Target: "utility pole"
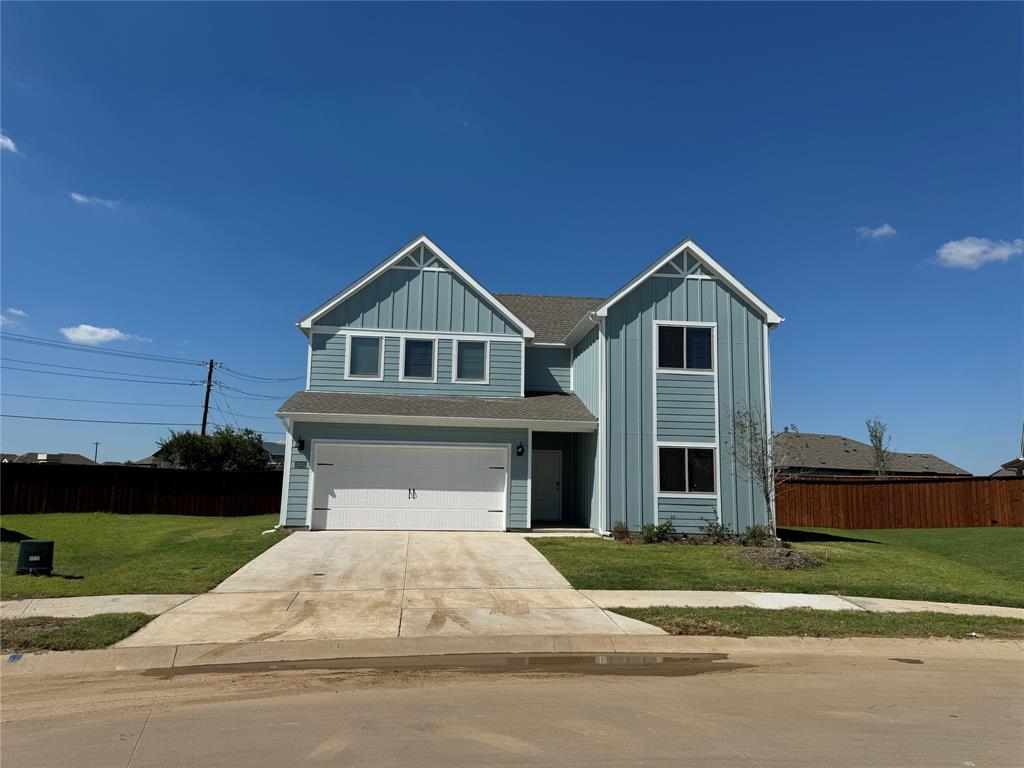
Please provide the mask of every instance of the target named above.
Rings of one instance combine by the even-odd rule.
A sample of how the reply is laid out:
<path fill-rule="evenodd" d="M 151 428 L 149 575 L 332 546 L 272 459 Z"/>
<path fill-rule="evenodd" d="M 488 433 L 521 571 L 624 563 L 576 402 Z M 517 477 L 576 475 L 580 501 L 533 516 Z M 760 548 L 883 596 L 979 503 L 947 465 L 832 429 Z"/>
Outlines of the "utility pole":
<path fill-rule="evenodd" d="M 202 420 L 201 435 L 206 436 L 208 414 L 210 395 L 212 384 L 212 378 L 215 361 L 211 358 L 208 362 L 208 371 L 205 390 L 205 395 L 203 415 Z"/>
<path fill-rule="evenodd" d="M 94 463 L 98 463 L 98 447 L 100 444 L 100 442 L 96 441 L 93 442 L 94 448 Z"/>

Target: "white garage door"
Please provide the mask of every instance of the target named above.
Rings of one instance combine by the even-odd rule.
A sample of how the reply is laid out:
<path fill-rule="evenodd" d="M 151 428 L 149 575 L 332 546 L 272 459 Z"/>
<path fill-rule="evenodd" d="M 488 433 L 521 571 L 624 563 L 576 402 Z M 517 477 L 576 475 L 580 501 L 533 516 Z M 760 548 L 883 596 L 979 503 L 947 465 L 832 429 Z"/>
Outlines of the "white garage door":
<path fill-rule="evenodd" d="M 404 444 L 317 444 L 315 452 L 314 488 L 312 529 L 440 530 L 504 530 L 508 475 L 508 455 L 505 447 Z"/>

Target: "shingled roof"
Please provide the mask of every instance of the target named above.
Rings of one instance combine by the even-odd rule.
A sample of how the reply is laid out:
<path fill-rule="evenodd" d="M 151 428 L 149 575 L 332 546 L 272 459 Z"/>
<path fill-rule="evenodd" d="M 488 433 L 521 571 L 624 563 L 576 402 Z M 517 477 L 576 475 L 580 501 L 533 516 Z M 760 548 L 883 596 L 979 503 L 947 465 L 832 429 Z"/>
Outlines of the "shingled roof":
<path fill-rule="evenodd" d="M 538 295 L 506 294 L 496 293 L 494 297 L 530 327 L 535 333 L 534 341 L 544 343 L 559 343 L 564 341 L 567 336 L 586 314 L 600 306 L 605 300 L 604 298 Z"/>
<path fill-rule="evenodd" d="M 531 421 L 576 422 L 596 425 L 596 419 L 575 394 L 553 394 L 531 395 L 521 398 L 440 397 L 413 395 L 383 395 L 303 391 L 296 393 L 285 402 L 278 411 L 279 415 L 315 414 L 320 415 L 421 417 L 448 419 L 484 419 L 498 421 Z"/>
<path fill-rule="evenodd" d="M 778 453 L 787 469 L 819 474 L 866 474 L 874 472 L 873 453 L 870 445 L 839 435 L 834 435 L 794 432 L 784 432 L 776 437 L 776 444 L 779 448 Z M 890 473 L 905 475 L 970 475 L 971 473 L 932 454 L 892 452 Z"/>

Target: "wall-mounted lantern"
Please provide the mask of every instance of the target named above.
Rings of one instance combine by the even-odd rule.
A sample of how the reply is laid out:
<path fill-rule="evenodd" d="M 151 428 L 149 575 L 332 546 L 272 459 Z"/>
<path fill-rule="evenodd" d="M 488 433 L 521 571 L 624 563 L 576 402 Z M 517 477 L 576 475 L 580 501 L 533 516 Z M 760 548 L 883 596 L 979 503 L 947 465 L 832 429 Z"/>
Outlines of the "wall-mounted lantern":
<path fill-rule="evenodd" d="M 525 455 L 525 450 L 523 445 L 520 441 L 516 449 L 516 456 L 521 457 Z"/>

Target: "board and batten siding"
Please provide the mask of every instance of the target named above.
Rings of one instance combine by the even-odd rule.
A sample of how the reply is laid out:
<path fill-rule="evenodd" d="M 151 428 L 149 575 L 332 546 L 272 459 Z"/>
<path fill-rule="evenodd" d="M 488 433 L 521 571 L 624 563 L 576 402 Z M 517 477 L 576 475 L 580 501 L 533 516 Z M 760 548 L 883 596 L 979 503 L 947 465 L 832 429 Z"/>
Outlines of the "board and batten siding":
<path fill-rule="evenodd" d="M 571 350 L 565 347 L 527 347 L 525 365 L 525 392 L 567 393 L 571 391 Z"/>
<path fill-rule="evenodd" d="M 672 519 L 678 530 L 695 530 L 706 520 L 720 519 L 735 530 L 768 520 L 763 497 L 748 474 L 736 468 L 732 459 L 729 424 L 733 408 L 754 406 L 765 413 L 765 389 L 762 342 L 764 321 L 744 300 L 717 280 L 651 276 L 610 308 L 605 324 L 607 405 L 606 409 L 608 526 L 622 520 L 634 531 L 644 524 Z M 716 323 L 717 383 L 719 403 L 717 499 L 655 497 L 655 443 L 659 432 L 683 429 L 687 426 L 669 426 L 660 415 L 657 427 L 653 424 L 656 374 L 653 337 L 656 320 Z"/>
<path fill-rule="evenodd" d="M 315 321 L 318 325 L 358 328 L 520 335 L 520 331 L 493 308 L 491 304 L 450 271 L 438 269 L 391 268 Z"/>
<path fill-rule="evenodd" d="M 598 416 L 600 409 L 600 359 L 599 328 L 595 327 L 582 338 L 573 348 L 572 371 L 573 390 L 590 412 Z"/>
<path fill-rule="evenodd" d="M 312 460 L 313 441 L 328 440 L 440 443 L 491 443 L 511 446 L 509 475 L 510 481 L 508 523 L 509 528 L 525 528 L 527 523 L 528 456 L 518 457 L 515 450 L 518 444 L 528 444 L 527 429 L 418 427 L 412 426 L 355 424 L 334 424 L 310 422 L 295 422 L 292 429 L 293 441 L 304 440 L 304 450 L 293 447 L 289 472 L 285 524 L 289 526 L 305 526 L 310 482 L 309 464 Z M 306 466 L 296 466 L 296 462 L 304 462 Z"/>
<path fill-rule="evenodd" d="M 383 380 L 345 379 L 346 351 L 346 333 L 327 334 L 313 333 L 309 391 L 352 392 L 383 394 L 405 394 L 492 397 L 519 397 L 521 390 L 520 384 L 522 344 L 518 339 L 505 341 L 492 339 L 489 344 L 489 375 L 487 385 L 452 381 L 454 341 L 450 338 L 441 338 L 436 340 L 436 382 L 400 380 L 401 337 L 388 335 L 384 339 Z"/>

